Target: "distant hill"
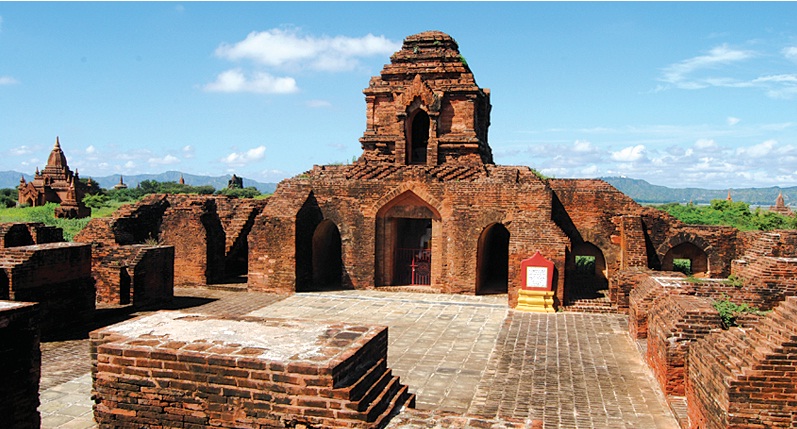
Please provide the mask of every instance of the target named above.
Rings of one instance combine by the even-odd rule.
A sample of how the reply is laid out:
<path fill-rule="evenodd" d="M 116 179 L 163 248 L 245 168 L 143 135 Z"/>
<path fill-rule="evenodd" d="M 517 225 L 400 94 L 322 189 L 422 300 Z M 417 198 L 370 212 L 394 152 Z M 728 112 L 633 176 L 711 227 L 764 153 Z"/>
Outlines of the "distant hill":
<path fill-rule="evenodd" d="M 707 204 L 714 199 L 727 199 L 728 190 L 713 190 L 697 188 L 670 188 L 651 184 L 644 180 L 621 177 L 603 177 L 602 179 L 640 203 L 668 203 L 672 202 L 685 203 L 692 202 L 696 204 Z M 735 201 L 743 201 L 751 205 L 758 205 L 766 207 L 773 205 L 778 194 L 782 192 L 787 206 L 793 200 L 797 200 L 797 186 L 782 188 L 778 187 L 730 189 L 731 198 Z"/>
<path fill-rule="evenodd" d="M 201 176 L 178 172 L 179 171 L 169 171 L 158 174 L 147 174 L 123 176 L 124 183 L 131 187 L 137 186 L 139 182 L 146 180 L 154 180 L 160 182 L 178 182 L 182 174 L 187 185 L 198 186 L 210 185 L 217 189 L 221 189 L 226 187 L 231 175 L 212 177 L 214 176 Z M 0 171 L 0 188 L 16 188 L 19 184 L 20 176 L 24 176 L 27 181 L 32 180 L 34 176 L 13 171 Z M 276 183 L 262 183 L 251 179 L 243 178 L 243 183 L 244 187 L 254 187 L 263 193 L 273 193 L 276 188 Z M 119 183 L 119 174 L 102 177 L 90 177 L 95 181 L 103 188 L 110 188 Z"/>

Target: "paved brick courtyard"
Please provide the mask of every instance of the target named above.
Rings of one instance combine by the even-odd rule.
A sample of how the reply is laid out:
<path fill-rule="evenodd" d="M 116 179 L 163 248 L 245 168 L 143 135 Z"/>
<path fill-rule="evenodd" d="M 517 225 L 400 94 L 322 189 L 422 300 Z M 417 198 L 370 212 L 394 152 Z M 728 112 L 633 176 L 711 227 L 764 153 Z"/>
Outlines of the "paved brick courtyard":
<path fill-rule="evenodd" d="M 194 312 L 387 325 L 390 329 L 388 364 L 417 397 L 417 409 L 439 412 L 468 413 L 491 421 L 495 419 L 542 419 L 546 428 L 678 428 L 677 424 L 635 346 L 625 332 L 626 316 L 571 313 L 543 314 L 520 313 L 507 309 L 505 295 L 489 296 L 438 295 L 402 292 L 348 291 L 299 294 L 287 297 L 265 294 L 202 289 L 177 288 L 174 308 Z M 43 343 L 41 398 L 42 428 L 94 428 L 91 412 L 88 340 L 83 337 L 57 342 Z M 420 416 L 413 414 L 399 417 L 389 427 L 427 427 Z M 115 316 L 106 320 L 115 321 L 121 317 Z"/>

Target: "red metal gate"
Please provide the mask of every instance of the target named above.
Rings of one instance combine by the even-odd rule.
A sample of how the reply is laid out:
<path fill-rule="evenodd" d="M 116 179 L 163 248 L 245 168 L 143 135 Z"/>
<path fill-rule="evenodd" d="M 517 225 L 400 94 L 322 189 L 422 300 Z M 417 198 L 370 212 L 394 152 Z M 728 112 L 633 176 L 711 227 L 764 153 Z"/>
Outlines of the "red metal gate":
<path fill-rule="evenodd" d="M 397 253 L 396 262 L 398 267 L 396 285 L 431 285 L 431 249 L 418 249 L 398 248 Z"/>

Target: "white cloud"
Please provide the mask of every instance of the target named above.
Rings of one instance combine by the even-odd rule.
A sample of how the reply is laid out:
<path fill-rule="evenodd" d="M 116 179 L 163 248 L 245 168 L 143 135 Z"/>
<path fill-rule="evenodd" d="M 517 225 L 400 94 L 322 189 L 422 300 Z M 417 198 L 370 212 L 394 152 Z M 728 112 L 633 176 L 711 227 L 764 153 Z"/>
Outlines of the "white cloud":
<path fill-rule="evenodd" d="M 85 153 L 90 155 L 96 153 L 96 149 L 92 144 L 85 149 Z"/>
<path fill-rule="evenodd" d="M 793 61 L 797 61 L 797 46 L 793 46 L 791 47 L 787 47 L 785 48 L 781 51 L 784 56 L 788 59 Z"/>
<path fill-rule="evenodd" d="M 195 152 L 194 148 L 190 145 L 186 145 L 182 148 L 183 156 L 183 157 L 189 159 L 194 158 L 195 154 Z"/>
<path fill-rule="evenodd" d="M 317 37 L 306 35 L 300 35 L 298 29 L 273 29 L 260 32 L 252 32 L 242 41 L 232 44 L 223 43 L 214 52 L 219 57 L 231 60 L 240 60 L 247 59 L 269 67 L 305 67 L 317 70 L 330 71 L 350 70 L 356 66 L 360 57 L 390 54 L 400 48 L 400 43 L 391 41 L 382 36 L 375 36 L 371 34 L 357 38 L 342 36 L 331 37 L 327 36 Z"/>
<path fill-rule="evenodd" d="M 697 149 L 715 149 L 718 147 L 716 142 L 712 139 L 700 139 L 695 142 L 694 147 Z"/>
<path fill-rule="evenodd" d="M 124 164 L 124 168 L 128 169 L 128 170 L 132 169 L 136 167 L 136 164 L 132 161 L 128 161 Z"/>
<path fill-rule="evenodd" d="M 33 153 L 33 149 L 25 145 L 23 145 L 18 147 L 12 148 L 9 150 L 10 154 L 14 156 L 21 156 Z"/>
<path fill-rule="evenodd" d="M 739 123 L 741 120 L 740 118 L 732 117 L 728 117 L 726 120 L 726 121 L 729 126 L 733 126 Z"/>
<path fill-rule="evenodd" d="M 645 157 L 645 151 L 646 149 L 644 145 L 638 145 L 634 146 L 630 146 L 622 149 L 616 152 L 612 152 L 611 157 L 613 160 L 621 162 L 635 162 L 641 160 Z"/>
<path fill-rule="evenodd" d="M 762 143 L 745 148 L 740 148 L 739 150 L 740 154 L 755 158 L 760 158 L 768 156 L 772 152 L 778 142 L 770 139 L 763 142 Z"/>
<path fill-rule="evenodd" d="M 683 89 L 697 89 L 709 86 L 711 83 L 704 80 L 696 79 L 691 76 L 693 73 L 707 69 L 713 69 L 722 66 L 746 60 L 754 56 L 752 52 L 733 49 L 725 45 L 721 45 L 712 49 L 705 55 L 697 56 L 671 65 L 665 68 L 661 80 Z M 732 82 L 725 80 L 719 81 L 715 80 L 712 84 L 721 84 L 726 85 Z"/>
<path fill-rule="evenodd" d="M 19 82 L 17 80 L 12 77 L 8 76 L 0 76 L 0 85 L 11 85 L 16 84 Z"/>
<path fill-rule="evenodd" d="M 221 159 L 221 161 L 231 166 L 242 166 L 255 161 L 263 159 L 265 155 L 266 147 L 262 145 L 255 148 L 250 149 L 245 152 L 238 153 L 234 152 Z"/>
<path fill-rule="evenodd" d="M 151 165 L 169 165 L 178 163 L 181 161 L 176 157 L 172 155 L 168 154 L 161 158 L 153 157 L 148 159 L 147 162 Z"/>
<path fill-rule="evenodd" d="M 585 140 L 576 140 L 573 145 L 573 151 L 580 153 L 590 153 L 595 152 L 597 148 L 590 142 Z"/>
<path fill-rule="evenodd" d="M 256 72 L 247 77 L 241 69 L 232 69 L 224 72 L 218 75 L 216 81 L 205 85 L 203 89 L 209 92 L 221 92 L 230 93 L 243 92 L 279 94 L 295 93 L 298 89 L 295 79 L 288 77 L 276 77 L 264 72 Z"/>

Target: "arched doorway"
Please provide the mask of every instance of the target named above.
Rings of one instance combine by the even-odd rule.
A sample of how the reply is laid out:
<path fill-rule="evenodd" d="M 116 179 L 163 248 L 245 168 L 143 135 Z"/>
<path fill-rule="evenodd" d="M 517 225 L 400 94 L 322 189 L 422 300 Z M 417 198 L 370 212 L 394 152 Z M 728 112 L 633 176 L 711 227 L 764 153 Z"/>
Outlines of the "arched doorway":
<path fill-rule="evenodd" d="M 477 247 L 477 262 L 476 295 L 507 293 L 508 289 L 509 240 L 510 235 L 505 226 L 499 223 L 495 223 L 486 227 L 480 235 Z"/>
<path fill-rule="evenodd" d="M 343 268 L 341 246 L 341 239 L 339 231 L 335 223 L 329 220 L 323 220 L 316 228 L 312 238 L 312 268 L 313 286 L 315 290 L 333 290 L 340 289 L 342 285 L 342 280 Z"/>
<path fill-rule="evenodd" d="M 429 137 L 430 120 L 428 115 L 423 109 L 417 109 L 412 118 L 410 129 L 408 133 L 407 155 L 409 164 L 425 164 L 427 160 L 427 153 Z"/>
<path fill-rule="evenodd" d="M 566 298 L 569 303 L 579 300 L 588 300 L 606 298 L 608 294 L 608 285 L 606 263 L 602 250 L 591 242 L 574 243 L 566 264 Z"/>
<path fill-rule="evenodd" d="M 694 244 L 689 242 L 685 242 L 671 248 L 665 255 L 662 264 L 662 271 L 681 271 L 688 275 L 699 277 L 707 277 L 709 271 L 708 256 L 703 250 Z"/>
<path fill-rule="evenodd" d="M 376 219 L 375 286 L 432 285 L 434 253 L 438 246 L 440 231 L 440 215 L 436 209 L 411 191 L 405 191 L 378 210 Z"/>

